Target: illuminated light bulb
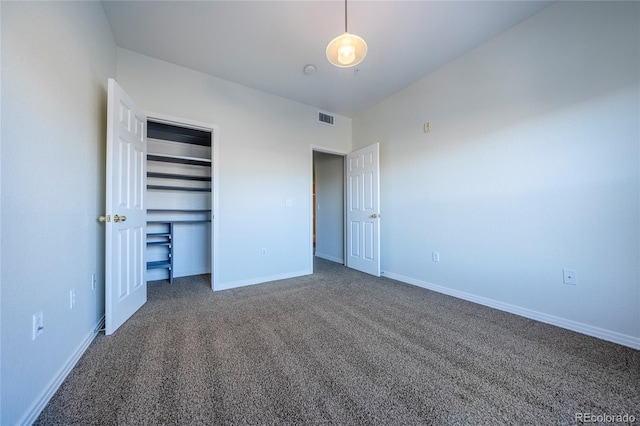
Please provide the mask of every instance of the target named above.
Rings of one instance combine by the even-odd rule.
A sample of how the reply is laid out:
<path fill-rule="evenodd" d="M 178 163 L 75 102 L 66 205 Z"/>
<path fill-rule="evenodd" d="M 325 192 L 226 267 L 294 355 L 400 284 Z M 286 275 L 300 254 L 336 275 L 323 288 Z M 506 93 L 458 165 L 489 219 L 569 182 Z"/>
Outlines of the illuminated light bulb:
<path fill-rule="evenodd" d="M 338 60 L 341 64 L 346 65 L 352 63 L 355 59 L 355 46 L 351 44 L 344 44 L 338 48 Z"/>

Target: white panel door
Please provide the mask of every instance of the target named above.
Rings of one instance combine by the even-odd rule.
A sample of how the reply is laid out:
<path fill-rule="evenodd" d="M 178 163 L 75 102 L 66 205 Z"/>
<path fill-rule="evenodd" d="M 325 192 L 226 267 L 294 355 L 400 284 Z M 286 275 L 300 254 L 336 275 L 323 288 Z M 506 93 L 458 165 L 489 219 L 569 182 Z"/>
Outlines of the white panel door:
<path fill-rule="evenodd" d="M 347 155 L 347 206 L 347 266 L 354 269 L 380 277 L 380 250 L 379 237 L 380 233 L 379 212 L 379 144 L 373 144 Z"/>
<path fill-rule="evenodd" d="M 145 250 L 146 242 L 146 116 L 133 102 L 113 79 L 108 80 L 107 154 L 106 175 L 105 301 L 105 334 L 110 335 L 140 308 L 147 300 Z"/>

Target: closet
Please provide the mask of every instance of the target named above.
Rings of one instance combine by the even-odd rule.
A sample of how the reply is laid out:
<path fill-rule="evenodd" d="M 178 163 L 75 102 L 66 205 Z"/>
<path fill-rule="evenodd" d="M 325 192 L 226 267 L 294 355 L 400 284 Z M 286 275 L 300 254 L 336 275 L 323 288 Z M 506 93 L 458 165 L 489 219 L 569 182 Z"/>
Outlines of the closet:
<path fill-rule="evenodd" d="M 167 279 L 173 284 L 174 277 L 211 273 L 212 153 L 212 131 L 149 119 L 147 125 L 147 281 Z"/>

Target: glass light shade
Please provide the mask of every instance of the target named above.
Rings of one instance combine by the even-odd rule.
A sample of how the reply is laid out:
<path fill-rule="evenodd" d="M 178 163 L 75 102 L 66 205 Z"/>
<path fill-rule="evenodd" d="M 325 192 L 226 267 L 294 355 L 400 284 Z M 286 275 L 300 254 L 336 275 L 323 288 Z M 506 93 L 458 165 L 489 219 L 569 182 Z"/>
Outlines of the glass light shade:
<path fill-rule="evenodd" d="M 334 65 L 340 67 L 349 67 L 354 66 L 361 62 L 365 57 L 367 53 L 367 44 L 362 38 L 356 35 L 345 32 L 345 33 L 333 39 L 328 45 L 326 49 L 326 54 L 329 61 Z"/>

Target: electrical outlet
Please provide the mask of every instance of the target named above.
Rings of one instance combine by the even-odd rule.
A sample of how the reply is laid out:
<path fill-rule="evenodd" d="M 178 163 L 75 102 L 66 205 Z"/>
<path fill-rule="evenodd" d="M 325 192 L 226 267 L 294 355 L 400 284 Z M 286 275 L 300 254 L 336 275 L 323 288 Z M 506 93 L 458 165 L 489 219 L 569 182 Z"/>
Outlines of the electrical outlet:
<path fill-rule="evenodd" d="M 33 315 L 32 320 L 32 340 L 34 340 L 43 333 L 44 326 L 43 325 L 43 312 L 41 311 Z"/>
<path fill-rule="evenodd" d="M 75 289 L 72 289 L 71 288 L 69 297 L 70 296 L 69 300 L 70 304 L 70 309 L 73 309 L 75 305 L 76 301 L 76 296 Z"/>
<path fill-rule="evenodd" d="M 261 253 L 262 256 L 266 256 L 267 254 L 267 250 L 266 248 L 262 248 Z"/>
<path fill-rule="evenodd" d="M 91 277 L 91 289 L 94 290 L 96 289 L 97 279 L 96 280 L 96 275 L 94 272 Z"/>
<path fill-rule="evenodd" d="M 577 285 L 577 274 L 576 270 L 567 269 L 563 269 L 563 280 L 564 284 L 573 285 Z"/>
<path fill-rule="evenodd" d="M 434 262 L 438 262 L 440 261 L 440 257 L 439 252 L 434 252 L 436 251 L 432 252 L 432 259 Z"/>

